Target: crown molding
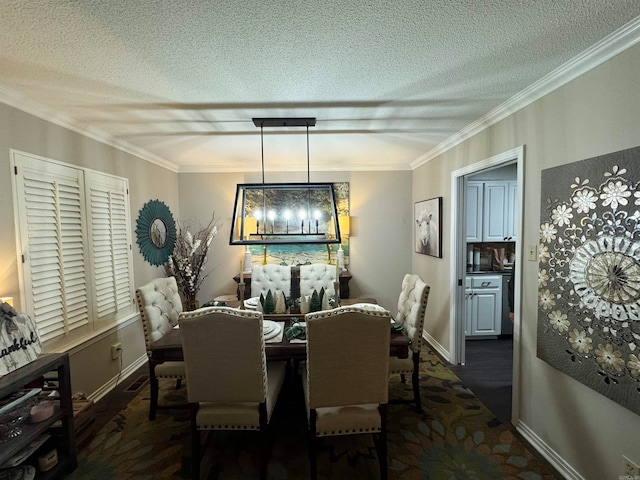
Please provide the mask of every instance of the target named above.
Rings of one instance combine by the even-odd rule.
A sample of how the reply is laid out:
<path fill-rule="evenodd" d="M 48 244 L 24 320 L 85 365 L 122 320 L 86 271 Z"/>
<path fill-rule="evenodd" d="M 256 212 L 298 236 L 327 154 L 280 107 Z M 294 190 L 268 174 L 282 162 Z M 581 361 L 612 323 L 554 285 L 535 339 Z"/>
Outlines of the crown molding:
<path fill-rule="evenodd" d="M 11 89 L 0 84 L 0 102 L 51 123 L 67 129 L 104 144 L 147 161 L 174 172 L 178 172 L 178 167 L 177 165 L 151 153 L 145 150 L 113 137 L 98 129 L 83 124 L 65 115 L 28 98 Z"/>
<path fill-rule="evenodd" d="M 489 127 L 584 74 L 640 42 L 640 17 L 637 17 L 553 71 L 475 121 L 412 162 L 410 169 L 414 170 Z"/>
<path fill-rule="evenodd" d="M 238 168 L 238 164 L 228 165 L 187 165 L 179 167 L 178 173 L 258 173 L 262 172 L 261 167 L 246 167 Z M 410 165 L 384 164 L 378 164 L 374 166 L 369 165 L 353 166 L 348 167 L 350 172 L 361 171 L 371 172 L 376 171 L 411 171 Z M 307 172 L 307 169 L 297 166 L 292 166 L 280 164 L 270 166 L 268 172 Z M 329 165 L 318 165 L 310 172 L 341 172 L 345 171 L 344 165 L 340 163 Z"/>

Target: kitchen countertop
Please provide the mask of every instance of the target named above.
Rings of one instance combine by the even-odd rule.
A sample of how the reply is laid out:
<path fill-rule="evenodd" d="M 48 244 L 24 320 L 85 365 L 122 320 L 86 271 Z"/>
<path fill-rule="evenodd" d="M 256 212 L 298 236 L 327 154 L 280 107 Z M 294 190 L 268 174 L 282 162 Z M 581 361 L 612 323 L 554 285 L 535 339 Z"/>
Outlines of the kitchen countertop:
<path fill-rule="evenodd" d="M 498 271 L 470 271 L 472 272 L 467 271 L 466 274 L 467 276 L 476 275 L 511 275 L 512 271 L 512 269 L 504 269 L 506 270 Z"/>

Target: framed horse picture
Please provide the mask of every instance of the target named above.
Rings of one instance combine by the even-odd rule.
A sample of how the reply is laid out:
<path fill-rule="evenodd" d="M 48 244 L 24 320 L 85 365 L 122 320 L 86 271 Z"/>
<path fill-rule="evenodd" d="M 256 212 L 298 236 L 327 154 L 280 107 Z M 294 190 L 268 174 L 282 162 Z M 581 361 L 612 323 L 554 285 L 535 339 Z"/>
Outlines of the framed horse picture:
<path fill-rule="evenodd" d="M 415 252 L 418 253 L 442 258 L 442 197 L 437 197 L 423 201 L 416 202 L 414 207 L 415 231 Z"/>

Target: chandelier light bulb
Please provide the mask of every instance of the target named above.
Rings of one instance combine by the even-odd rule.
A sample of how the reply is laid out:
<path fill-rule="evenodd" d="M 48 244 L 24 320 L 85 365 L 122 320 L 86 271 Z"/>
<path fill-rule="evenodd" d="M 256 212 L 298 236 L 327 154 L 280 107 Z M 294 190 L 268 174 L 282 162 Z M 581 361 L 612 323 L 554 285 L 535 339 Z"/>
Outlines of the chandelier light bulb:
<path fill-rule="evenodd" d="M 274 227 L 276 215 L 276 213 L 274 210 L 270 210 L 268 213 L 268 217 L 271 223 L 271 232 L 273 235 L 274 231 Z"/>
<path fill-rule="evenodd" d="M 286 223 L 286 232 L 288 235 L 289 231 L 289 221 L 292 215 L 290 210 L 288 209 L 287 208 L 284 212 L 284 216 Z"/>

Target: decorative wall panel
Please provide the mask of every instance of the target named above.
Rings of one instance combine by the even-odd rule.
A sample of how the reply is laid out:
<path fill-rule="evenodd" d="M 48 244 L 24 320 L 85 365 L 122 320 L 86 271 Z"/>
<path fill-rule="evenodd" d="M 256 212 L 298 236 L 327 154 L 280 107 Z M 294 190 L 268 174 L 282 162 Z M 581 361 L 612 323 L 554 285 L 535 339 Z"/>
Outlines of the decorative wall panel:
<path fill-rule="evenodd" d="M 542 191 L 538 283 L 538 357 L 558 369 L 636 413 L 640 413 L 640 148 L 634 148 L 549 169 L 542 171 Z"/>

